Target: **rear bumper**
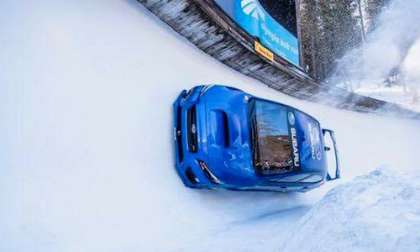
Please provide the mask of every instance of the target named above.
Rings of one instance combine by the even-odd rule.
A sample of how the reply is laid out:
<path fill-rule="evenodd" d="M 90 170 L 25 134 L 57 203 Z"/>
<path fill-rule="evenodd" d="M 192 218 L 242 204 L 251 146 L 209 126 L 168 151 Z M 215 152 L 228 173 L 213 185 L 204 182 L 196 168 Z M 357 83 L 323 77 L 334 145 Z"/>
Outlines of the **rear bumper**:
<path fill-rule="evenodd" d="M 207 150 L 206 141 L 204 141 L 206 134 L 206 127 L 205 105 L 199 103 L 200 94 L 205 86 L 198 86 L 188 91 L 183 90 L 176 100 L 173 105 L 174 125 L 173 130 L 174 134 L 175 160 L 175 167 L 182 181 L 187 187 L 198 188 L 211 188 L 217 186 L 220 182 L 209 169 L 205 162 Z"/>

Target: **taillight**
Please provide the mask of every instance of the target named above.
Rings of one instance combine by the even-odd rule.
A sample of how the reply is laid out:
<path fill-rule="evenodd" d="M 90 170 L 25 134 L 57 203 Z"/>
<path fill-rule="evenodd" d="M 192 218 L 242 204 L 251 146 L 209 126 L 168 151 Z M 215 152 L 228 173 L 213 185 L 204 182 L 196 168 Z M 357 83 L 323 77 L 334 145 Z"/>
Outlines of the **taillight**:
<path fill-rule="evenodd" d="M 209 168 L 205 162 L 200 160 L 199 163 L 199 165 L 201 169 L 205 175 L 212 183 L 217 184 L 221 184 L 220 180 L 211 172 Z"/>

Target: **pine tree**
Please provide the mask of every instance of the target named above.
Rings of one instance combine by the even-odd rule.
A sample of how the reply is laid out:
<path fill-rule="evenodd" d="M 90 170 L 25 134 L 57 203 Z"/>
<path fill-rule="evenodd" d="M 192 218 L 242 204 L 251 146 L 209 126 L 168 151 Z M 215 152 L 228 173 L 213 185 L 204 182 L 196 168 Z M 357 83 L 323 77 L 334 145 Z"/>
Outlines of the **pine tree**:
<path fill-rule="evenodd" d="M 302 31 L 301 40 L 304 60 L 310 67 L 309 73 L 315 78 L 319 80 L 325 80 L 332 72 L 336 65 L 336 59 L 340 58 L 344 55 L 346 51 L 358 45 L 362 40 L 360 21 L 355 14 L 358 7 L 357 0 L 303 0 L 301 4 L 301 19 Z"/>
<path fill-rule="evenodd" d="M 300 40 L 302 52 L 302 56 L 303 66 L 308 73 L 313 77 L 317 78 L 317 59 L 318 57 L 316 48 L 318 43 L 318 38 L 316 35 L 319 27 L 317 19 L 315 2 L 312 0 L 301 0 L 299 8 L 300 8 L 300 23 L 301 35 Z"/>
<path fill-rule="evenodd" d="M 377 27 L 377 22 L 379 14 L 383 11 L 383 10 L 390 2 L 390 0 L 365 0 L 366 2 L 366 9 L 368 25 L 368 32 L 372 31 L 373 30 Z"/>

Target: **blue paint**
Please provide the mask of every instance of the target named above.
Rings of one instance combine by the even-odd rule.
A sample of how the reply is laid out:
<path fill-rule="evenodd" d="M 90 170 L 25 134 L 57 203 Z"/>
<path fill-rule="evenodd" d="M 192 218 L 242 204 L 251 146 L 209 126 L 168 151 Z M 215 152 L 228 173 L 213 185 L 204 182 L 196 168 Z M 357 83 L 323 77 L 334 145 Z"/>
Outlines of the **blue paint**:
<path fill-rule="evenodd" d="M 290 106 L 260 99 L 235 88 L 215 85 L 215 86 L 196 86 L 188 92 L 183 91 L 174 103 L 174 133 L 176 156 L 176 170 L 186 186 L 194 188 L 219 188 L 235 190 L 302 191 L 306 191 L 318 187 L 326 181 L 327 171 L 326 156 L 322 132 L 319 122 L 312 117 Z M 297 135 L 297 146 L 300 159 L 299 165 L 286 173 L 263 174 L 254 166 L 253 146 L 252 115 L 256 101 L 262 101 L 273 104 L 273 106 L 263 106 L 258 109 L 267 109 L 267 115 L 275 113 L 276 106 L 283 106 L 287 112 L 280 115 L 273 115 L 273 119 L 270 123 L 276 124 L 276 120 L 287 120 L 288 130 L 296 129 Z M 193 151 L 190 144 L 195 135 L 197 144 Z M 279 126 L 279 133 L 286 133 L 286 126 Z M 195 111 L 195 120 L 191 120 L 191 111 Z M 194 123 L 193 127 L 189 124 Z"/>

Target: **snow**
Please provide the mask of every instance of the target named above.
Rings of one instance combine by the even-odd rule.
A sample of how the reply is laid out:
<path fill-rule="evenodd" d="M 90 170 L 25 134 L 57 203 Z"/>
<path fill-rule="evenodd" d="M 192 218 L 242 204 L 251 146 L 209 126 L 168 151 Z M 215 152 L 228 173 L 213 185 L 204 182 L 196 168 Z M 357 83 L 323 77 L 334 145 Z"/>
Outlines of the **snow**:
<path fill-rule="evenodd" d="M 420 38 L 413 43 L 413 44 L 410 48 L 407 55 L 402 64 L 402 70 L 405 77 L 405 82 L 406 80 L 408 86 L 418 86 L 418 83 L 420 79 L 420 72 L 419 74 L 420 66 L 420 61 L 419 63 L 418 59 L 420 56 Z"/>
<path fill-rule="evenodd" d="M 351 182 L 338 186 L 332 190 L 300 220 L 289 239 L 285 242 L 284 251 L 391 251 L 418 251 L 420 247 L 420 235 L 419 231 L 420 225 L 420 177 L 400 174 L 388 168 L 380 168 L 366 175 L 358 177 Z"/>
<path fill-rule="evenodd" d="M 353 90 L 357 93 L 392 102 L 399 104 L 409 109 L 420 111 L 420 102 L 418 98 L 418 94 L 420 90 L 420 65 L 418 60 L 420 56 L 420 28 L 418 25 L 418 18 L 420 15 L 420 1 L 416 0 L 394 0 L 389 3 L 389 7 L 379 16 L 377 28 L 367 35 L 367 41 L 357 48 L 351 50 L 340 60 L 336 72 L 329 81 L 333 85 L 337 85 Z M 395 72 L 399 72 L 399 78 L 396 82 L 399 86 L 388 88 L 385 81 Z M 404 86 L 405 91 L 401 92 Z"/>
<path fill-rule="evenodd" d="M 173 156 L 171 104 L 182 89 L 205 83 L 219 83 L 232 85 L 255 95 L 293 105 L 319 118 L 323 126 L 336 130 L 342 161 L 344 182 L 382 165 L 389 165 L 414 174 L 420 142 L 419 122 L 342 111 L 316 104 L 299 101 L 281 94 L 252 79 L 240 75 L 199 51 L 152 16 L 134 0 L 52 1 L 26 1 L 4 0 L 0 2 L 0 9 L 6 10 L 0 17 L 0 169 L 0 251 L 239 251 L 276 251 L 291 233 L 296 223 L 330 189 L 343 181 L 329 183 L 319 189 L 303 194 L 198 191 L 185 188 L 175 172 Z"/>
<path fill-rule="evenodd" d="M 378 85 L 367 84 L 362 86 L 354 91 L 359 94 L 394 103 L 399 104 L 403 107 L 411 110 L 420 112 L 420 101 L 416 100 L 413 96 L 413 90 L 406 87 L 400 85 L 396 85 L 389 87 Z M 420 90 L 416 91 L 419 92 Z"/>

